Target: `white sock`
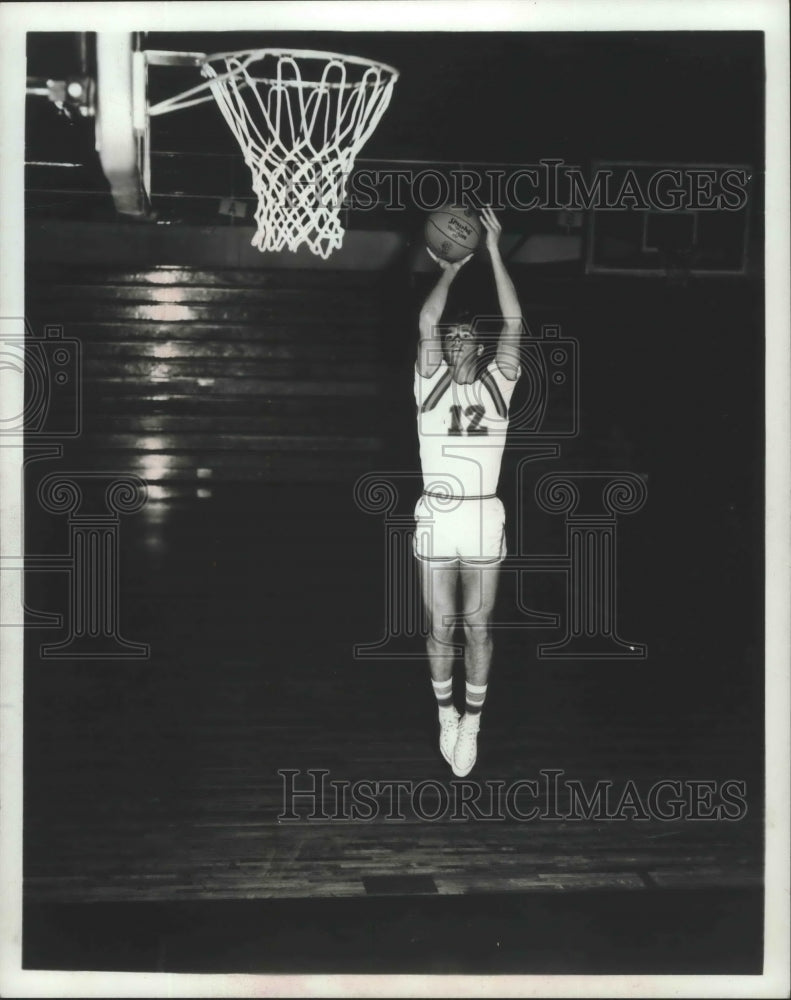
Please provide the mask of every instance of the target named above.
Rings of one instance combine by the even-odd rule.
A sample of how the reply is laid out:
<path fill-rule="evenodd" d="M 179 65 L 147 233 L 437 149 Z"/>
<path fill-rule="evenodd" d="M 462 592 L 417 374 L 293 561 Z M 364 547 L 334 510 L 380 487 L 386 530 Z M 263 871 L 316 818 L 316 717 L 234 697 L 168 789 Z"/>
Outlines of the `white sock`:
<path fill-rule="evenodd" d="M 443 712 L 448 713 L 455 710 L 452 698 L 452 677 L 445 681 L 438 681 L 432 680 L 432 685 L 439 708 L 440 716 L 442 716 Z"/>
<path fill-rule="evenodd" d="M 486 695 L 488 685 L 476 685 L 466 682 L 466 709 L 465 718 L 467 727 L 478 728 L 480 724 L 480 718 L 482 709 Z"/>

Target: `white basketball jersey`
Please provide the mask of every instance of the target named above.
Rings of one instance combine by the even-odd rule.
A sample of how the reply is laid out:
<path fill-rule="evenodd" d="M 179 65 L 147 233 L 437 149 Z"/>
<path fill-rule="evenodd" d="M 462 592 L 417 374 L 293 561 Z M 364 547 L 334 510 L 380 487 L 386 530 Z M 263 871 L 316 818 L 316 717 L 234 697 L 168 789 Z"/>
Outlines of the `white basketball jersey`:
<path fill-rule="evenodd" d="M 433 376 L 423 377 L 416 370 L 414 388 L 417 407 L 417 423 L 424 488 L 425 492 L 462 497 L 484 497 L 496 494 L 509 420 L 508 410 L 516 382 L 505 377 L 493 360 L 473 383 L 465 384 L 456 383 L 447 364 L 443 359 Z"/>

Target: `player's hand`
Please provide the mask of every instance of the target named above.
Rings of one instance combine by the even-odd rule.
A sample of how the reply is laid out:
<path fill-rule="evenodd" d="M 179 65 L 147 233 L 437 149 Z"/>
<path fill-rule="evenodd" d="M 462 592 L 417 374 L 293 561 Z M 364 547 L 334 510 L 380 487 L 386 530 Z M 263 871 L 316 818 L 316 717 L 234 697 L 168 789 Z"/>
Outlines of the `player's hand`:
<path fill-rule="evenodd" d="M 481 219 L 483 225 L 486 230 L 486 246 L 490 253 L 497 251 L 502 230 L 501 224 L 490 207 L 482 208 Z"/>
<path fill-rule="evenodd" d="M 431 249 L 427 247 L 427 251 L 430 256 L 440 267 L 444 271 L 453 277 L 468 260 L 474 255 L 470 254 L 458 261 L 454 262 L 447 261 L 437 256 Z"/>

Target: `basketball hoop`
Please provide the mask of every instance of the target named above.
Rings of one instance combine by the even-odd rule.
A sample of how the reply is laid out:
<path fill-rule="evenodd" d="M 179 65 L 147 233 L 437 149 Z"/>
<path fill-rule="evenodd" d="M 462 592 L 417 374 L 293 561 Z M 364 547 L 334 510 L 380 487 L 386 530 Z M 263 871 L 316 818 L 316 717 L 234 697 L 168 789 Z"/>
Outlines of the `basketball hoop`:
<path fill-rule="evenodd" d="M 240 147 L 251 173 L 258 206 L 255 215 L 257 230 L 251 244 L 262 251 L 296 250 L 303 244 L 323 259 L 342 246 L 343 232 L 339 217 L 345 196 L 348 178 L 358 152 L 375 129 L 389 103 L 398 71 L 367 59 L 306 50 L 263 49 L 207 56 L 201 68 L 207 83 Z"/>

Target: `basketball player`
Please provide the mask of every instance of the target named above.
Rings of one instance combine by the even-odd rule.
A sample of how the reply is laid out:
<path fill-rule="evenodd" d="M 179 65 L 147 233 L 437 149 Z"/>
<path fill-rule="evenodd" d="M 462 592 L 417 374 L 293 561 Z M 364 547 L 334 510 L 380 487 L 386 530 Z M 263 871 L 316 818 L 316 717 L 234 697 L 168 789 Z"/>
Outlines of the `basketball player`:
<path fill-rule="evenodd" d="M 475 764 L 480 720 L 487 689 L 493 647 L 490 627 L 501 562 L 505 555 L 504 508 L 496 493 L 508 424 L 508 408 L 520 369 L 518 360 L 523 317 L 514 286 L 499 251 L 500 224 L 490 208 L 483 209 L 482 219 L 503 322 L 493 361 L 481 368 L 482 346 L 469 322 L 456 322 L 444 328 L 440 326 L 450 286 L 468 258 L 451 264 L 432 255 L 443 271 L 421 309 L 415 386 L 423 491 L 415 510 L 416 528 L 414 544 L 429 629 L 427 647 L 432 683 L 439 709 L 440 751 L 457 777 L 467 776 Z M 452 699 L 453 647 L 459 590 L 464 639 L 466 709 L 460 718 Z"/>

